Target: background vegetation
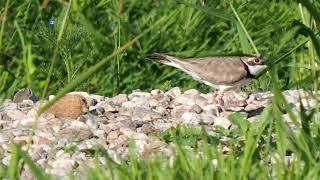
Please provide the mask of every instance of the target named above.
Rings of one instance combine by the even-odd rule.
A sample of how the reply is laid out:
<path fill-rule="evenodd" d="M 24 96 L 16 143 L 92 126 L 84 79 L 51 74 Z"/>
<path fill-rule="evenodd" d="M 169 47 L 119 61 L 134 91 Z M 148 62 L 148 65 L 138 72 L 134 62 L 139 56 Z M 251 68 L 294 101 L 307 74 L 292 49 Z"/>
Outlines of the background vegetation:
<path fill-rule="evenodd" d="M 108 167 L 97 167 L 84 174 L 93 179 L 102 179 L 116 177 L 138 179 L 148 178 L 153 179 L 209 179 L 216 177 L 231 179 L 282 178 L 313 178 L 320 175 L 319 156 L 319 108 L 307 112 L 302 107 L 297 113 L 292 110 L 281 94 L 282 89 L 291 89 L 302 88 L 306 90 L 318 90 L 319 82 L 319 73 L 320 39 L 318 34 L 320 26 L 320 2 L 315 0 L 277 1 L 264 0 L 254 1 L 233 1 L 232 6 L 229 0 L 184 0 L 180 1 L 164 0 L 89 0 L 75 1 L 1 0 L 0 5 L 0 87 L 1 99 L 12 97 L 17 90 L 23 87 L 30 87 L 38 95 L 45 97 L 49 94 L 64 93 L 71 90 L 76 90 L 110 96 L 121 92 L 129 93 L 134 89 L 148 90 L 157 88 L 166 89 L 177 85 L 184 89 L 197 88 L 204 92 L 208 92 L 209 88 L 194 81 L 188 76 L 175 69 L 157 64 L 147 60 L 146 56 L 155 52 L 166 53 L 182 57 L 195 57 L 214 55 L 255 54 L 254 47 L 274 65 L 270 71 L 262 76 L 254 83 L 245 89 L 250 92 L 272 90 L 275 95 L 272 102 L 272 107 L 266 108 L 259 121 L 251 125 L 240 115 L 236 114 L 232 121 L 240 127 L 233 130 L 220 130 L 216 133 L 227 136 L 230 140 L 227 145 L 231 150 L 228 155 L 218 150 L 222 143 L 217 137 L 208 136 L 205 132 L 183 128 L 169 131 L 159 136 L 165 141 L 175 143 L 178 147 L 176 159 L 172 163 L 162 158 L 144 162 L 133 155 L 127 160 L 119 164 L 114 163 L 107 157 Z M 44 179 L 46 175 L 30 159 L 20 148 L 13 146 L 10 167 L 0 168 L 0 177 L 17 178 L 19 173 L 17 166 L 20 159 L 24 160 L 39 179 Z M 301 121 L 297 124 L 295 133 L 283 122 L 282 112 L 288 113 L 293 122 Z M 292 155 L 293 160 L 289 166 L 286 159 L 287 155 Z M 103 155 L 104 150 L 95 150 L 95 155 Z M 183 147 L 187 145 L 196 148 L 191 151 Z M 253 40 L 253 44 L 249 42 L 248 33 Z M 198 146 L 197 141 L 201 141 L 202 145 Z M 50 21 L 54 21 L 54 25 L 50 25 Z M 64 91 L 58 91 L 65 86 Z M 201 157 L 198 152 L 204 152 Z M 242 23 L 236 16 L 241 17 Z"/>
<path fill-rule="evenodd" d="M 147 60 L 146 55 L 156 52 L 166 53 L 183 57 L 193 57 L 214 55 L 247 54 L 255 54 L 238 22 L 235 17 L 228 0 L 212 1 L 188 0 L 179 2 L 168 0 L 130 0 L 126 1 L 110 0 L 87 0 L 67 2 L 62 0 L 58 1 L 38 1 L 2 0 L 0 4 L 0 21 L 1 25 L 0 38 L 0 69 L 1 81 L 0 89 L 1 97 L 11 97 L 19 89 L 23 87 L 30 87 L 39 96 L 45 97 L 49 94 L 54 94 L 81 73 L 104 58 L 149 27 L 153 26 L 155 22 L 162 17 L 171 16 L 167 21 L 156 26 L 130 48 L 108 61 L 100 71 L 96 72 L 86 81 L 75 89 L 103 95 L 114 95 L 121 92 L 128 93 L 135 89 L 149 90 L 157 88 L 166 89 L 177 85 L 184 89 L 197 88 L 208 93 L 209 88 L 192 80 L 189 76 L 179 71 Z M 262 1 L 234 1 L 234 6 L 242 21 L 260 53 L 272 62 L 307 39 L 301 35 L 310 35 L 301 31 L 303 24 L 316 36 L 319 18 L 313 17 L 305 7 L 291 1 Z M 294 51 L 288 56 L 276 67 L 282 89 L 296 88 L 315 89 L 318 85 L 317 71 L 318 71 L 316 52 L 312 43 L 308 43 Z M 259 82 L 249 87 L 250 91 L 271 89 L 269 74 L 260 78 Z M 319 13 L 319 2 L 315 1 L 311 4 L 315 13 Z M 52 20 L 54 25 L 48 24 Z"/>

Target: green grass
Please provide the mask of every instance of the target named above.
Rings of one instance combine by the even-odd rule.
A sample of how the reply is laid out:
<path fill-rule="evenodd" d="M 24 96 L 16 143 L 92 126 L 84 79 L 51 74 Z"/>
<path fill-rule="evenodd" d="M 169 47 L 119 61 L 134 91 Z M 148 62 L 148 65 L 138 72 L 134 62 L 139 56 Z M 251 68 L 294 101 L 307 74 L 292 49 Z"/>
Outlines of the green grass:
<path fill-rule="evenodd" d="M 133 155 L 119 164 L 112 161 L 103 149 L 94 150 L 96 156 L 105 156 L 107 163 L 106 167 L 98 164 L 87 172 L 76 172 L 92 179 L 211 179 L 215 178 L 228 179 L 312 179 L 320 175 L 319 156 L 320 143 L 319 108 L 307 112 L 301 107 L 298 118 L 280 93 L 285 89 L 303 89 L 310 91 L 319 89 L 320 30 L 320 4 L 317 0 L 275 1 L 266 0 L 256 1 L 232 1 L 210 1 L 190 0 L 173 1 L 169 0 L 138 0 L 118 1 L 114 0 L 80 1 L 36 1 L 2 0 L 0 6 L 0 99 L 11 98 L 16 91 L 23 87 L 29 87 L 39 96 L 44 98 L 51 94 L 57 94 L 56 98 L 40 110 L 40 114 L 66 92 L 77 90 L 109 96 L 121 93 L 128 93 L 138 88 L 146 91 L 157 88 L 165 90 L 178 85 L 183 89 L 196 88 L 204 92 L 209 92 L 210 88 L 194 81 L 188 76 L 177 70 L 148 61 L 146 56 L 155 52 L 166 53 L 183 57 L 197 57 L 213 55 L 248 54 L 260 54 L 273 64 L 272 68 L 251 85 L 244 88 L 249 92 L 254 92 L 270 90 L 275 94 L 271 106 L 265 110 L 259 120 L 253 124 L 248 124 L 242 115 L 236 114 L 229 118 L 239 127 L 231 130 L 217 129 L 216 136 L 209 136 L 203 130 L 181 127 L 158 135 L 162 140 L 177 145 L 176 158 L 172 161 L 162 157 L 142 161 Z M 0 178 L 7 177 L 14 179 L 19 178 L 22 160 L 27 165 L 38 179 L 46 178 L 44 171 L 33 162 L 28 155 L 17 146 L 13 145 L 10 167 L 0 166 Z M 285 110 L 299 130 L 294 133 L 284 122 L 282 114 Z M 288 152 L 295 155 L 291 166 L 286 166 L 285 157 Z M 224 144 L 218 138 L 223 135 L 229 138 L 228 144 Z M 231 151 L 225 155 L 221 150 L 221 146 L 227 146 Z M 54 28 L 48 25 L 49 20 L 55 20 Z M 296 122 L 301 118 L 301 126 Z M 193 147 L 192 151 L 185 146 Z"/>

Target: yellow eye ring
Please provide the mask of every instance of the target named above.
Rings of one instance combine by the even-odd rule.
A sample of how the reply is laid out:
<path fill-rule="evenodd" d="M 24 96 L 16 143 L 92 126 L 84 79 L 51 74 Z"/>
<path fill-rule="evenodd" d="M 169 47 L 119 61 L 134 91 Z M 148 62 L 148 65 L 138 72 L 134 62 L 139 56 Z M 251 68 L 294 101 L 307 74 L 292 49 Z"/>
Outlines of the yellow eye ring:
<path fill-rule="evenodd" d="M 254 58 L 254 62 L 257 64 L 261 62 L 260 59 L 256 58 L 255 60 Z"/>

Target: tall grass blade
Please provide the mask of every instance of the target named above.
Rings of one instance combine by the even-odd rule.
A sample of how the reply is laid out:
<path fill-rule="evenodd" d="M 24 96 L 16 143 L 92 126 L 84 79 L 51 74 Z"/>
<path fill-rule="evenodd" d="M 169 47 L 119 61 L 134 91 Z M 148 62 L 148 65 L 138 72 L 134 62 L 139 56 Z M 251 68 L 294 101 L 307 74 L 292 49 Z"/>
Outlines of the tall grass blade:
<path fill-rule="evenodd" d="M 245 34 L 251 45 L 254 50 L 256 55 L 258 56 L 262 55 L 259 52 L 252 39 L 245 27 L 240 17 L 233 6 L 232 2 L 231 4 L 230 2 L 230 6 L 233 12 L 236 17 L 237 20 Z"/>
<path fill-rule="evenodd" d="M 235 20 L 230 14 L 226 13 L 226 11 L 211 7 L 201 6 L 194 4 L 183 2 L 179 2 L 179 3 L 191 8 L 202 11 L 203 12 L 209 15 L 209 17 L 214 18 L 216 17 L 221 18 L 225 20 L 235 22 Z"/>
<path fill-rule="evenodd" d="M 320 26 L 320 11 L 319 7 L 316 6 L 315 3 L 312 3 L 308 0 L 297 0 L 297 2 L 302 4 L 310 13 L 312 16 L 316 21 Z"/>
<path fill-rule="evenodd" d="M 5 25 L 8 13 L 9 5 L 10 0 L 7 0 L 6 3 L 4 12 L 3 17 L 1 24 L 0 35 L 0 50 L 2 50 L 2 47 L 4 35 Z"/>
<path fill-rule="evenodd" d="M 17 179 L 18 179 L 19 175 L 18 176 L 19 170 L 18 165 L 21 158 L 21 155 L 20 157 L 18 146 L 14 144 L 12 144 L 11 149 L 11 156 L 9 168 L 8 171 L 9 169 L 9 178 L 14 180 Z"/>
<path fill-rule="evenodd" d="M 54 50 L 54 52 L 52 58 L 51 63 L 47 77 L 46 81 L 45 86 L 42 93 L 42 98 L 44 98 L 47 94 L 48 89 L 50 84 L 52 74 L 57 60 L 58 49 L 58 45 Z M 63 19 L 62 21 L 57 39 L 57 43 L 59 43 L 61 40 L 66 26 L 66 22 L 68 17 L 69 11 L 71 7 L 72 3 L 72 0 L 70 0 L 67 5 L 66 10 L 65 9 Z"/>

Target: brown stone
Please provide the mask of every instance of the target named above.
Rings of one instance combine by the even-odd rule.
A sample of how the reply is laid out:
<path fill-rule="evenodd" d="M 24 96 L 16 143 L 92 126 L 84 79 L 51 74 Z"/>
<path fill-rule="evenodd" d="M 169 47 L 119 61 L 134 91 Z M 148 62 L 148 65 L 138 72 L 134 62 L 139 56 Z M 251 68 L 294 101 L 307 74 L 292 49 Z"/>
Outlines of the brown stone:
<path fill-rule="evenodd" d="M 67 117 L 75 119 L 84 114 L 88 110 L 87 103 L 84 97 L 80 95 L 74 94 L 67 94 L 58 101 L 49 109 L 49 113 L 51 113 L 55 115 L 56 117 L 61 118 L 65 118 Z"/>

